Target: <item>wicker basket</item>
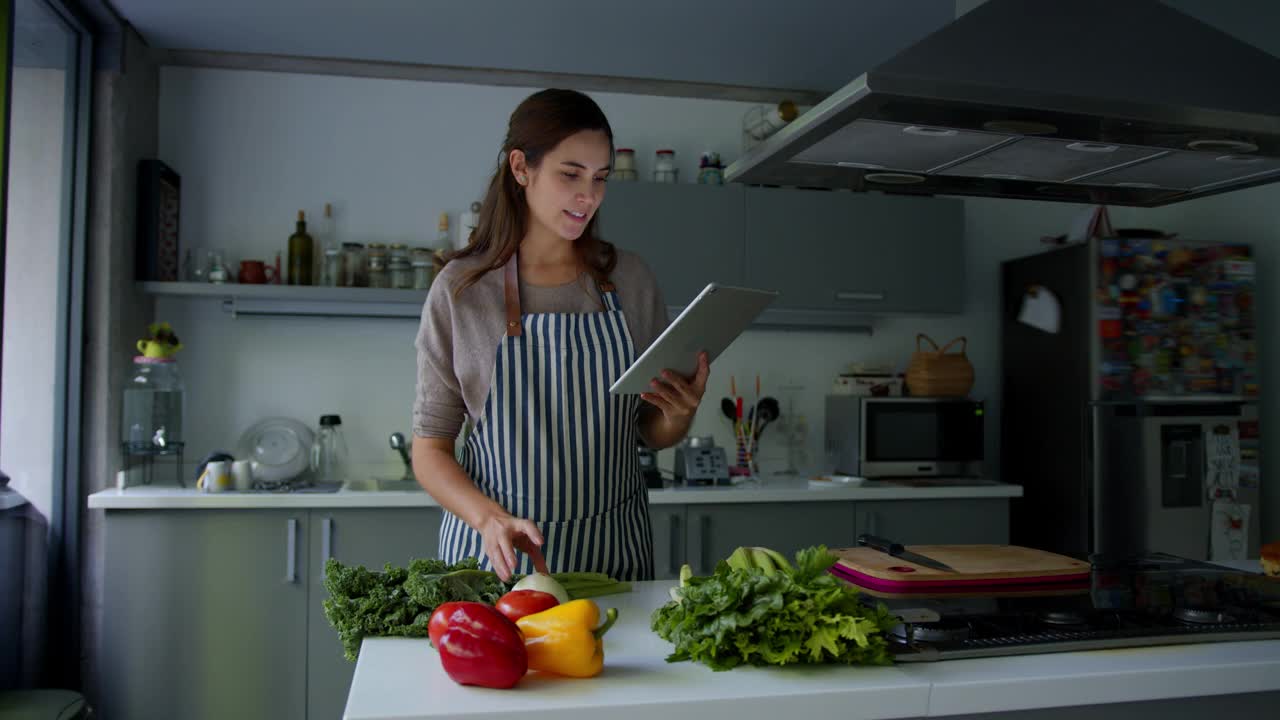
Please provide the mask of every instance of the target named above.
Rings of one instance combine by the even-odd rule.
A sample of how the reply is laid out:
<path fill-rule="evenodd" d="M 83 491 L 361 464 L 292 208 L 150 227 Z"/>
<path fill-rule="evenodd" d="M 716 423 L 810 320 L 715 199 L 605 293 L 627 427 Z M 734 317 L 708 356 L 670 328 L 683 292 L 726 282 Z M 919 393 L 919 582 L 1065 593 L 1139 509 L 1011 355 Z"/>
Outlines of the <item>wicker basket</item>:
<path fill-rule="evenodd" d="M 906 373 L 906 382 L 910 395 L 920 397 L 961 397 L 969 395 L 974 383 L 974 370 L 965 353 L 967 342 L 965 337 L 958 337 L 941 347 L 925 334 L 917 334 L 917 349 L 913 354 Z M 947 352 L 957 343 L 961 344 L 957 352 Z M 922 342 L 927 340 L 932 350 L 922 348 Z"/>

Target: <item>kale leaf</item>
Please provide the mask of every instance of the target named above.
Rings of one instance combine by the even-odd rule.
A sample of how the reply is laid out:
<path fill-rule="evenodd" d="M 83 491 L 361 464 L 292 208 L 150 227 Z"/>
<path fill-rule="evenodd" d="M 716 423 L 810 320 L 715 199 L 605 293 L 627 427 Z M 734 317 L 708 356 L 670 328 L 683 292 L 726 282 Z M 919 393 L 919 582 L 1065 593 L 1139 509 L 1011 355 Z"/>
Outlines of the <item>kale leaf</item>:
<path fill-rule="evenodd" d="M 323 601 L 324 614 L 338 634 L 343 646 L 345 656 L 350 662 L 357 659 L 362 639 L 367 636 L 427 637 L 430 615 L 439 604 L 452 601 L 479 601 L 493 604 L 510 588 L 493 573 L 479 569 L 477 559 L 467 558 L 454 565 L 435 559 L 413 559 L 407 568 L 385 565 L 382 572 L 371 571 L 360 565 L 346 565 L 331 557 L 326 563 L 324 585 L 330 596 Z"/>

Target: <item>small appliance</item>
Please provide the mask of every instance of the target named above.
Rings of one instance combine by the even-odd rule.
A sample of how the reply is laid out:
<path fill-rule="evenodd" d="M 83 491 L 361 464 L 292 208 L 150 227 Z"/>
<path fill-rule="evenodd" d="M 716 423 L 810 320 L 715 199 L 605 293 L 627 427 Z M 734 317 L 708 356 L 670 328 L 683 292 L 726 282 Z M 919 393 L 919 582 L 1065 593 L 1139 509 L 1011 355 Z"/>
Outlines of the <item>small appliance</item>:
<path fill-rule="evenodd" d="M 677 483 L 688 485 L 710 485 L 721 484 L 726 485 L 730 483 L 729 467 L 724 449 L 715 445 L 712 436 L 688 437 L 675 448 L 674 473 Z"/>
<path fill-rule="evenodd" d="M 836 473 L 866 477 L 981 477 L 983 470 L 984 444 L 984 403 L 966 398 L 934 397 L 877 397 L 830 395 L 826 397 L 826 450 Z"/>

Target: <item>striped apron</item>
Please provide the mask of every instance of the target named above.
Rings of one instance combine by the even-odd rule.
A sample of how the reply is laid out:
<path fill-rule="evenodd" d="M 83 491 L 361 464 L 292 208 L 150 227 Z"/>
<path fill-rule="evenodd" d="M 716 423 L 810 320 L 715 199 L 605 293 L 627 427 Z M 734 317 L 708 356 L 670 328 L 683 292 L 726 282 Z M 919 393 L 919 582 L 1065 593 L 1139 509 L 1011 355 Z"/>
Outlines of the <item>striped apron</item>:
<path fill-rule="evenodd" d="M 498 346 L 490 388 L 482 413 L 466 442 L 461 466 L 480 490 L 514 516 L 533 520 L 544 536 L 542 550 L 551 572 L 584 571 L 604 572 L 617 579 L 645 580 L 653 578 L 653 555 L 647 489 L 639 470 L 637 446 L 638 395 L 613 395 L 607 390 L 634 359 L 634 346 L 613 285 L 600 284 L 604 312 L 521 314 L 515 254 L 504 268 L 506 332 Z M 450 562 L 476 556 L 483 568 L 491 569 L 480 534 L 446 510 L 440 534 L 440 557 Z M 534 572 L 529 556 L 519 552 L 516 573 Z"/>

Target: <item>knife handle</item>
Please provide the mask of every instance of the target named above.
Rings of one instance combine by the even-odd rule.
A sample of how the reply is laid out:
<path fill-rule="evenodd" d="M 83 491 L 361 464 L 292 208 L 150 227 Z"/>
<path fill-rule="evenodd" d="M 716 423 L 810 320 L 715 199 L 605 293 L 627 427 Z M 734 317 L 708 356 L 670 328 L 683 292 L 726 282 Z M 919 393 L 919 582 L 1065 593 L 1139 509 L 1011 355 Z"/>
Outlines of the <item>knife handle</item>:
<path fill-rule="evenodd" d="M 896 556 L 900 554 L 904 551 L 904 546 L 891 540 L 874 535 L 868 534 L 863 534 L 858 537 L 858 545 L 866 546 L 885 553 L 892 556 Z"/>

